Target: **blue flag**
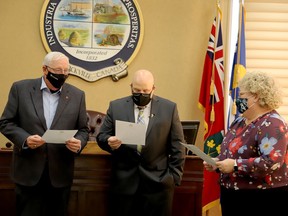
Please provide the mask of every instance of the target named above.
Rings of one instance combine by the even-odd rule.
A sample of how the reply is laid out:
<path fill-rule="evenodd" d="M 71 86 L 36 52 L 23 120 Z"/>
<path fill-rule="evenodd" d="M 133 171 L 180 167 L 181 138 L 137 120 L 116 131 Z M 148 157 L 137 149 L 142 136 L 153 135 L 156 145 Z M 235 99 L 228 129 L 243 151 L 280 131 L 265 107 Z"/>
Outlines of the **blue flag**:
<path fill-rule="evenodd" d="M 230 99 L 229 103 L 230 103 L 229 109 L 228 122 L 227 126 L 229 127 L 232 122 L 239 116 L 239 112 L 237 110 L 235 102 L 239 95 L 238 81 L 245 75 L 246 71 L 246 54 L 245 33 L 245 9 L 242 3 L 240 7 L 240 8 L 239 25 L 238 38 L 234 55 L 230 84 L 229 93 Z"/>

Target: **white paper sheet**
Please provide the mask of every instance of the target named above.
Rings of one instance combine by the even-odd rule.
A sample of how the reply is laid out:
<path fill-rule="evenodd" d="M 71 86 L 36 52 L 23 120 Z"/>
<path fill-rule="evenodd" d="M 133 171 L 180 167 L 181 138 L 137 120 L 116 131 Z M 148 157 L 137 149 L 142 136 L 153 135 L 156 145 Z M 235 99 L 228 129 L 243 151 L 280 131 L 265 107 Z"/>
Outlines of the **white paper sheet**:
<path fill-rule="evenodd" d="M 144 147 L 145 143 L 146 135 L 146 129 L 147 131 L 146 125 L 129 122 L 122 121 L 116 120 L 116 137 L 121 140 L 123 144 L 143 145 Z"/>
<path fill-rule="evenodd" d="M 196 146 L 191 144 L 185 144 L 181 142 L 180 143 L 190 150 L 195 154 L 201 158 L 201 159 L 205 161 L 209 164 L 215 166 L 216 164 L 216 163 L 210 156 L 206 154 Z"/>
<path fill-rule="evenodd" d="M 77 130 L 47 130 L 42 137 L 47 143 L 54 143 L 61 144 L 65 144 L 65 142 L 74 136 L 77 132 Z"/>

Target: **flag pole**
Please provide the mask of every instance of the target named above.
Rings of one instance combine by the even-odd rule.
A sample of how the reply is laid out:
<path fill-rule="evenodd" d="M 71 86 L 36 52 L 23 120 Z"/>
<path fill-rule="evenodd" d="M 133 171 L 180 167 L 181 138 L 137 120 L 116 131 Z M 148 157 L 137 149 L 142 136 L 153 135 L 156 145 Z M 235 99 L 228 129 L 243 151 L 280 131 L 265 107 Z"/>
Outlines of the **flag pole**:
<path fill-rule="evenodd" d="M 238 39 L 237 54 L 237 62 L 235 63 L 239 64 L 240 62 L 240 53 L 241 43 L 242 27 L 242 9 L 243 11 L 242 4 L 242 0 L 239 0 L 239 17 L 238 32 L 238 36 L 239 34 Z M 236 75 L 238 76 L 238 74 Z M 238 81 L 238 77 L 237 78 Z"/>
<path fill-rule="evenodd" d="M 243 6 L 242 8 L 243 1 L 241 0 L 239 0 L 239 15 L 238 34 L 237 51 L 237 58 L 236 63 L 234 66 L 234 75 L 233 84 L 233 88 L 237 88 L 239 79 L 240 79 L 239 65 L 241 56 L 240 53 L 241 48 L 242 26 L 242 14 Z M 233 115 L 236 115 L 237 109 L 236 105 L 237 91 L 234 91 L 233 103 L 232 112 Z"/>
<path fill-rule="evenodd" d="M 214 102 L 215 102 L 214 97 L 215 97 L 214 90 L 215 82 L 214 84 L 215 74 L 215 56 L 218 40 L 218 35 L 217 33 L 219 29 L 218 30 L 219 24 L 219 19 L 218 14 L 220 11 L 220 0 L 217 0 L 216 2 L 217 14 L 216 18 L 215 33 L 214 46 L 214 50 L 212 66 L 212 72 L 210 88 L 210 95 L 212 98 L 212 102 L 211 100 L 212 107 L 210 115 L 210 121 L 213 122 L 215 121 L 215 117 Z"/>

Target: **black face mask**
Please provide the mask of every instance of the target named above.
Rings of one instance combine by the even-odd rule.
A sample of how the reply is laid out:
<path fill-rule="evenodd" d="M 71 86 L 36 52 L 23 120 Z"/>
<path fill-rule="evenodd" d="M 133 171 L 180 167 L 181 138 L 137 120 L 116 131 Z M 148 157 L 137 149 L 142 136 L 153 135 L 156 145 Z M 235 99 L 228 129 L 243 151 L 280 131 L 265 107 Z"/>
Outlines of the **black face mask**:
<path fill-rule="evenodd" d="M 58 89 L 61 88 L 61 87 L 64 83 L 68 76 L 69 75 L 60 74 L 56 74 L 49 71 L 48 70 L 48 75 L 47 73 L 46 77 L 53 86 Z"/>
<path fill-rule="evenodd" d="M 236 102 L 237 110 L 240 111 L 238 112 L 242 114 L 243 113 L 248 109 L 248 99 L 246 98 L 238 98 L 237 100 L 236 98 Z"/>
<path fill-rule="evenodd" d="M 134 103 L 138 106 L 146 106 L 151 100 L 151 92 L 150 94 L 140 93 L 132 93 L 132 98 Z"/>

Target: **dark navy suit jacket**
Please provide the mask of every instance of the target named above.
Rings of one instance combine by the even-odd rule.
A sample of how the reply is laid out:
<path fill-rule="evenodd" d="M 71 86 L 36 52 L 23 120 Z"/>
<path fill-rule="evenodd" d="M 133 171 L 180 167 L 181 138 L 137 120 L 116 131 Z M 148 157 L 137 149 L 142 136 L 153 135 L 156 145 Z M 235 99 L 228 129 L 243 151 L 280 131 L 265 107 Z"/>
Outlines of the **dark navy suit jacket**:
<path fill-rule="evenodd" d="M 100 147 L 112 154 L 112 191 L 124 194 L 134 194 L 140 185 L 144 190 L 159 191 L 173 189 L 175 185 L 180 185 L 183 171 L 185 152 L 185 148 L 178 142 L 184 142 L 184 138 L 182 126 L 179 118 L 176 104 L 166 99 L 156 96 L 154 96 L 151 102 L 151 112 L 146 134 L 146 143 L 139 155 L 136 151 L 137 145 L 126 145 L 124 142 L 117 150 L 112 150 L 107 142 L 108 137 L 115 135 L 115 121 L 118 120 L 130 122 L 135 122 L 134 109 L 134 105 L 131 95 L 111 102 L 107 111 L 107 114 L 97 137 L 97 142 Z"/>

